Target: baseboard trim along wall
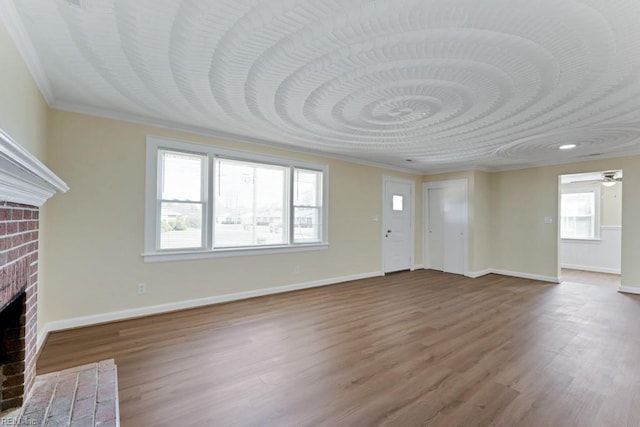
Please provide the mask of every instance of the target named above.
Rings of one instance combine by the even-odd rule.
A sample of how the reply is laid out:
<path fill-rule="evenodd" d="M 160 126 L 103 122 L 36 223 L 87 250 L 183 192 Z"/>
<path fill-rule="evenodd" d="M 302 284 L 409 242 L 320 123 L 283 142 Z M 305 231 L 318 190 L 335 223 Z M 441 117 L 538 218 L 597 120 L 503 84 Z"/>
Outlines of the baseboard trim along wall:
<path fill-rule="evenodd" d="M 560 283 L 559 277 L 547 276 L 539 275 L 528 273 L 511 271 L 498 269 L 490 269 L 490 273 L 508 276 L 523 278 L 542 281 L 554 283 Z"/>
<path fill-rule="evenodd" d="M 486 269 L 484 270 L 483 270 L 475 272 L 468 272 L 464 275 L 467 277 L 472 278 L 476 278 L 481 277 L 485 275 L 490 274 L 493 272 L 491 269 Z"/>
<path fill-rule="evenodd" d="M 542 281 L 556 283 L 560 283 L 560 279 L 558 277 L 538 275 L 529 273 L 510 271 L 507 270 L 495 269 L 490 268 L 488 269 L 472 272 L 468 272 L 464 274 L 465 276 L 473 279 L 478 278 L 484 276 L 488 274 L 495 274 L 529 279 Z"/>
<path fill-rule="evenodd" d="M 618 288 L 618 292 L 625 293 L 635 294 L 639 294 L 640 296 L 640 287 L 633 287 L 625 286 L 621 286 Z"/>
<path fill-rule="evenodd" d="M 383 272 L 372 272 L 361 274 L 338 277 L 294 284 L 235 293 L 189 300 L 112 312 L 48 322 L 40 328 L 37 339 L 37 349 L 43 345 L 49 333 L 56 331 L 81 327 L 140 317 L 198 307 L 245 299 L 310 288 L 325 286 L 362 279 L 383 276 Z"/>
<path fill-rule="evenodd" d="M 561 267 L 563 268 L 570 269 L 587 271 L 603 273 L 616 274 L 621 274 L 621 270 L 613 268 L 601 267 L 586 266 L 570 264 L 562 264 Z"/>

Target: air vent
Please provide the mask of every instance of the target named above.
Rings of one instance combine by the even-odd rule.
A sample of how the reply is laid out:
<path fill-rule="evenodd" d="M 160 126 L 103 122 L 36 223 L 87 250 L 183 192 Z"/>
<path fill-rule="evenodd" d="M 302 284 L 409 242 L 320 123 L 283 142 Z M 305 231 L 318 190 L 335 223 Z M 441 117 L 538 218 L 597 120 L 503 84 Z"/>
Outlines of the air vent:
<path fill-rule="evenodd" d="M 87 0 L 65 0 L 70 6 L 82 9 L 85 9 Z"/>

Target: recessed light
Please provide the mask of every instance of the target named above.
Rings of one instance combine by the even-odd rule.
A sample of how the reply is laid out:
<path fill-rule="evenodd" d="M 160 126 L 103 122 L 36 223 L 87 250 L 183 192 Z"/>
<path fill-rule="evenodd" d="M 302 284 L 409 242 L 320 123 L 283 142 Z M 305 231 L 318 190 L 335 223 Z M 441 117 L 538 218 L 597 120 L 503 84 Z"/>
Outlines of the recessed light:
<path fill-rule="evenodd" d="M 561 150 L 568 150 L 576 148 L 577 145 L 575 144 L 564 144 L 566 145 L 562 145 L 558 148 Z"/>

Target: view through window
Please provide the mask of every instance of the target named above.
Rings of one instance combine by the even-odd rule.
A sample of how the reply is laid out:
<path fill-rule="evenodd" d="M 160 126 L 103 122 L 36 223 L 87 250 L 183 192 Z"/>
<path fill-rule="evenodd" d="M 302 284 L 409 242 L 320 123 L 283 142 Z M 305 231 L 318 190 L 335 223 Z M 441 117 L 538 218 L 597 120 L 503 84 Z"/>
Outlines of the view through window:
<path fill-rule="evenodd" d="M 146 247 L 153 248 L 146 252 L 162 251 L 221 251 L 265 247 L 294 247 L 302 245 L 324 244 L 326 239 L 325 219 L 327 214 L 324 202 L 326 171 L 322 165 L 310 167 L 303 163 L 298 164 L 282 159 L 253 156 L 189 144 L 172 141 L 167 148 L 158 142 L 148 144 L 149 155 L 157 158 L 156 186 L 147 188 L 148 194 L 156 194 L 155 203 L 148 205 L 148 219 L 155 223 L 154 228 L 147 228 Z M 155 206 L 154 212 L 149 212 L 150 206 Z"/>

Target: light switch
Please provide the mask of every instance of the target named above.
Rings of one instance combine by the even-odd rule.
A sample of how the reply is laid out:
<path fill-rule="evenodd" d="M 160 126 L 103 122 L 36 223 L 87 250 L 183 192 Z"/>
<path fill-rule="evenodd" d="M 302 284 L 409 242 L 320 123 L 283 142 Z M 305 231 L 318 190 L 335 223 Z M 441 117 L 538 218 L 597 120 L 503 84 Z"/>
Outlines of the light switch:
<path fill-rule="evenodd" d="M 553 218 L 550 216 L 545 216 L 544 219 L 544 223 L 547 224 L 552 224 L 553 222 Z"/>
<path fill-rule="evenodd" d="M 374 222 L 378 222 L 379 220 L 379 219 L 378 215 L 373 215 L 372 217 L 372 221 Z"/>

